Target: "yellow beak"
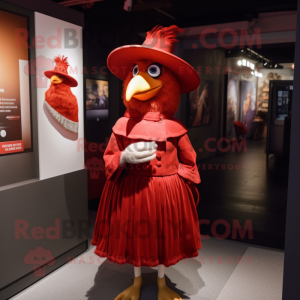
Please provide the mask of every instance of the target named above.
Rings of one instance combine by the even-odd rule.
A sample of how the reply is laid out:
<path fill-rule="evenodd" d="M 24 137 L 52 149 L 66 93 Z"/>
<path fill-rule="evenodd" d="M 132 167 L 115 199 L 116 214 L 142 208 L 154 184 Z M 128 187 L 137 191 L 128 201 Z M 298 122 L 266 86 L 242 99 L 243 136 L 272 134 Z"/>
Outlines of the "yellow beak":
<path fill-rule="evenodd" d="M 155 96 L 157 93 L 162 87 L 163 86 L 162 81 L 159 80 L 151 77 L 147 72 L 140 72 L 137 76 L 133 77 L 131 81 L 129 83 L 126 90 L 126 101 L 130 101 L 132 97 L 133 97 L 139 100 L 144 101 L 148 100 Z"/>
<path fill-rule="evenodd" d="M 51 83 L 58 84 L 62 83 L 63 81 L 63 77 L 60 77 L 60 79 L 57 75 L 53 75 L 50 80 L 51 80 Z"/>

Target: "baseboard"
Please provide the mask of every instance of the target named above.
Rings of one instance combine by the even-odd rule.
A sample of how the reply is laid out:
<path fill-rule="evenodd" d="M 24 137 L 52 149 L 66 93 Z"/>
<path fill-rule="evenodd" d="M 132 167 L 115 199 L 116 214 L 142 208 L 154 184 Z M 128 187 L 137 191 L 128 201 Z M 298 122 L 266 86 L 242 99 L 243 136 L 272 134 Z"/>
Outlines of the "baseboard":
<path fill-rule="evenodd" d="M 33 271 L 4 287 L 0 291 L 0 299 L 8 299 L 19 293 L 33 284 L 46 277 L 35 277 Z M 88 239 L 68 251 L 62 254 L 55 258 L 55 264 L 52 266 L 47 265 L 47 272 L 46 276 L 50 274 L 67 263 L 68 263 L 68 258 L 73 258 L 80 255 L 88 249 Z"/>

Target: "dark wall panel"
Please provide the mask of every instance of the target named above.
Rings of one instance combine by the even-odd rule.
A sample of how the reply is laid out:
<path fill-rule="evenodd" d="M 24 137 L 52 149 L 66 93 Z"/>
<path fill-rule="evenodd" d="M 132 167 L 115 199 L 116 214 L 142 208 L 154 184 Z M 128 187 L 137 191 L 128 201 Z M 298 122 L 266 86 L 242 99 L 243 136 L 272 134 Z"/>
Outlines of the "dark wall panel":
<path fill-rule="evenodd" d="M 86 171 L 82 170 L 76 172 L 45 180 L 40 181 L 34 180 L 30 183 L 19 185 L 13 185 L 5 189 L 0 189 L 0 225 L 1 247 L 0 264 L 1 268 L 0 277 L 0 290 L 4 288 L 8 285 L 33 271 L 33 264 L 26 264 L 24 259 L 28 251 L 37 249 L 37 247 L 42 247 L 46 250 L 49 250 L 54 258 L 59 256 L 82 243 L 88 239 L 85 228 L 88 228 L 87 199 L 87 188 Z M 48 235 L 46 234 L 50 227 L 56 227 L 57 231 L 52 230 Z M 57 236 L 53 238 L 56 232 Z"/>

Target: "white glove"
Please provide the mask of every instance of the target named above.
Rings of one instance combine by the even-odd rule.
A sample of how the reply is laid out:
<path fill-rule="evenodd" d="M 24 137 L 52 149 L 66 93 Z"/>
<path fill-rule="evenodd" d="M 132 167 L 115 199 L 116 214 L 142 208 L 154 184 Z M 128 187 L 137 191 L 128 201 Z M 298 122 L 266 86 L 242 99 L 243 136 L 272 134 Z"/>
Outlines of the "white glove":
<path fill-rule="evenodd" d="M 122 152 L 120 160 L 120 166 L 126 163 L 135 164 L 144 163 L 152 160 L 156 158 L 156 154 L 157 144 L 154 142 L 148 142 L 144 141 L 146 142 L 140 142 L 134 143 L 130 145 Z"/>

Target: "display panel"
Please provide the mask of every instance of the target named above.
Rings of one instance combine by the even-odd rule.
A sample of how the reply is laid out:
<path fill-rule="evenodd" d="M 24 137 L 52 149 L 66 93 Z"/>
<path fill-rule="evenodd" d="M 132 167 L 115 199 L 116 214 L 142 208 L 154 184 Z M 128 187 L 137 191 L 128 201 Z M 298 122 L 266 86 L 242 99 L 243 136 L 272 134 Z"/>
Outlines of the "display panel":
<path fill-rule="evenodd" d="M 248 131 L 248 135 L 250 134 L 249 131 L 251 127 L 251 125 L 255 117 L 256 111 L 256 83 L 251 81 L 246 81 L 242 80 L 241 82 L 240 97 L 241 104 L 240 105 L 241 119 L 240 121 L 247 127 Z"/>
<path fill-rule="evenodd" d="M 101 80 L 93 79 L 86 79 L 85 102 L 86 100 L 86 121 L 97 121 L 105 119 L 108 119 L 109 113 L 109 82 Z"/>
<path fill-rule="evenodd" d="M 190 93 L 189 98 L 188 117 L 189 123 L 189 127 L 193 127 L 205 125 L 209 125 L 212 123 L 212 119 L 214 106 L 214 93 L 213 95 L 214 82 L 210 80 L 202 80 L 198 88 Z"/>
<path fill-rule="evenodd" d="M 289 108 L 290 105 L 289 104 L 291 100 L 291 98 L 292 90 L 278 90 L 277 93 L 277 106 L 276 115 L 277 119 L 283 119 L 288 116 Z"/>
<path fill-rule="evenodd" d="M 0 34 L 1 38 L 0 57 L 0 147 L 0 155 L 22 152 L 27 152 L 32 150 L 31 124 L 30 107 L 30 99 L 29 76 L 24 72 L 25 68 L 28 63 L 29 51 L 21 42 L 16 39 L 16 33 L 21 32 L 25 34 L 28 32 L 28 19 L 25 17 L 0 10 Z"/>
<path fill-rule="evenodd" d="M 44 75 L 47 70 L 51 71 L 55 68 L 61 69 L 61 66 L 54 64 L 47 63 L 59 55 L 66 57 L 68 62 L 69 66 L 65 73 L 74 78 L 78 84 L 76 87 L 71 87 L 71 92 L 75 96 L 78 107 L 78 122 L 72 119 L 74 122 L 78 123 L 78 130 L 73 132 L 62 126 L 46 107 L 45 100 L 50 99 L 44 96 L 51 85 L 51 81 L 48 77 L 44 76 L 43 81 L 38 81 L 37 90 L 38 141 L 39 153 L 39 178 L 43 180 L 84 169 L 84 121 L 83 79 L 82 72 L 83 68 L 82 51 L 82 27 L 36 12 L 35 13 L 35 35 L 43 37 L 47 42 L 41 47 L 35 48 L 36 62 Z M 62 110 L 57 108 L 57 112 L 62 114 Z"/>
<path fill-rule="evenodd" d="M 238 115 L 238 98 L 239 100 L 238 93 L 238 80 L 232 79 L 230 79 L 228 83 L 227 94 L 227 138 L 231 140 L 231 139 L 235 138 L 235 136 L 234 121 L 238 120 L 239 116 Z"/>

